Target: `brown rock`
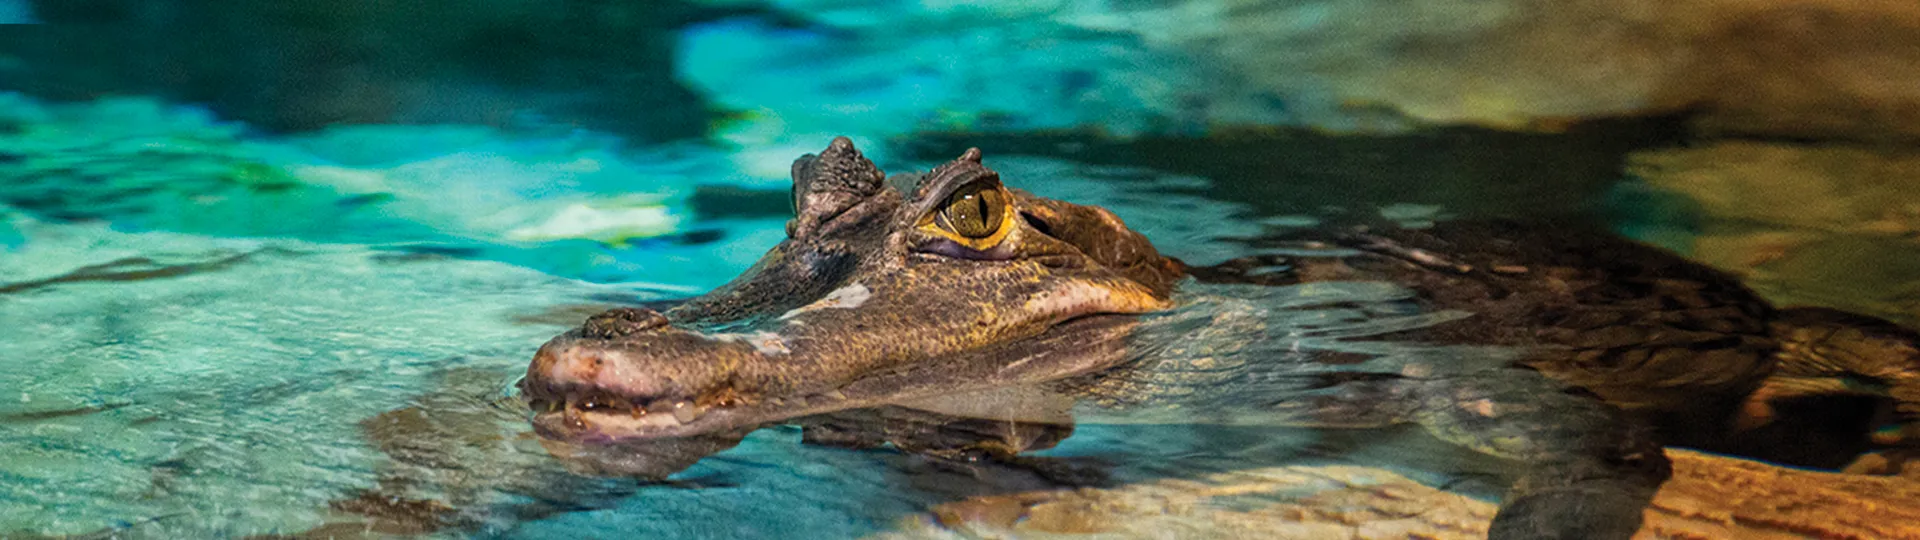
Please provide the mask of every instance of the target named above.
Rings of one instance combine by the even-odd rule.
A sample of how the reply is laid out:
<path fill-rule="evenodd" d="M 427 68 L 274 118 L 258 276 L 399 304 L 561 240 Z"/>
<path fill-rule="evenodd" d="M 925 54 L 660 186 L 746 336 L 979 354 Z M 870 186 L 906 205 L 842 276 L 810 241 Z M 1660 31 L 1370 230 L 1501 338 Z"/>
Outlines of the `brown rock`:
<path fill-rule="evenodd" d="M 1920 150 L 1834 145 L 1802 145 L 1733 141 L 1698 147 L 1639 152 L 1630 156 L 1628 172 L 1652 190 L 1680 196 L 1698 208 L 1687 217 L 1700 223 L 1667 243 L 1696 260 L 1741 275 L 1748 284 L 1776 304 L 1825 306 L 1881 316 L 1910 325 L 1920 323 L 1920 243 Z"/>
<path fill-rule="evenodd" d="M 1860 140 L 1920 140 L 1920 52 L 1920 3 L 1903 0 L 1534 0 L 1390 2 L 1374 0 L 1333 0 L 1277 3 L 1248 0 L 1220 0 L 1219 21 L 1195 20 L 1161 30 L 1141 30 L 1150 37 L 1226 60 L 1264 88 L 1308 102 L 1328 90 L 1352 111 L 1385 110 L 1418 122 L 1553 130 L 1577 118 L 1688 111 L 1702 112 L 1698 125 L 1704 132 Z M 1178 12 L 1217 13 L 1187 8 Z"/>
<path fill-rule="evenodd" d="M 1495 505 L 1427 486 L 1388 471 L 1356 466 L 1289 466 L 1211 474 L 1195 480 L 1165 480 L 1116 488 L 988 496 L 942 505 L 932 511 L 939 519 L 913 522 L 879 538 L 998 537 L 1057 537 L 1096 534 L 1102 538 L 1299 538 L 1303 539 L 1372 538 L 1485 538 Z M 1920 539 L 1920 483 L 1911 479 L 1805 471 L 1683 450 L 1668 450 L 1676 471 L 1647 511 L 1640 539 L 1753 538 L 1797 538 Z"/>
<path fill-rule="evenodd" d="M 1647 513 L 1647 525 L 1642 529 L 1641 538 L 1797 538 L 1920 539 L 1920 483 L 1907 478 L 1840 474 L 1787 469 L 1764 464 L 1686 451 L 1669 450 L 1668 454 L 1674 461 L 1675 475 L 1661 490 Z"/>

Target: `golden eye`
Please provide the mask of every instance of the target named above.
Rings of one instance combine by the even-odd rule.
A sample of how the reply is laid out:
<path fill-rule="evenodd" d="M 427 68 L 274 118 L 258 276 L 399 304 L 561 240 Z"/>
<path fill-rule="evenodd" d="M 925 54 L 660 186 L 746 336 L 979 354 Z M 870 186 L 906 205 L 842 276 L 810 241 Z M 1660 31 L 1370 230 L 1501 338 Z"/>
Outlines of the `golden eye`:
<path fill-rule="evenodd" d="M 989 185 L 977 184 L 961 188 L 950 196 L 943 204 L 940 216 L 950 230 L 963 237 L 974 239 L 986 238 L 998 232 L 1004 221 L 1007 203 L 1004 192 Z"/>

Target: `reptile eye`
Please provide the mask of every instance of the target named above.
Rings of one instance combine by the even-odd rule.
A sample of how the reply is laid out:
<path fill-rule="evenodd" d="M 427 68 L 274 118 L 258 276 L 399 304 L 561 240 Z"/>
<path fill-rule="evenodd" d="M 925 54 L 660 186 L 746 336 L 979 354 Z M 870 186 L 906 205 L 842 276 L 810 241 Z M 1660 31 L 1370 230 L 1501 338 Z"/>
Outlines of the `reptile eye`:
<path fill-rule="evenodd" d="M 939 215 L 943 225 L 956 234 L 971 239 L 982 239 L 994 235 L 1004 225 L 1007 206 L 1004 192 L 990 185 L 977 184 L 959 189 L 943 202 Z"/>
<path fill-rule="evenodd" d="M 1014 237 L 1018 227 L 1014 216 L 1018 214 L 1017 203 L 1012 194 L 996 181 L 979 181 L 957 186 L 933 208 L 921 214 L 915 226 L 920 233 L 914 250 L 957 258 L 1003 260 L 1013 249 L 1009 239 Z"/>

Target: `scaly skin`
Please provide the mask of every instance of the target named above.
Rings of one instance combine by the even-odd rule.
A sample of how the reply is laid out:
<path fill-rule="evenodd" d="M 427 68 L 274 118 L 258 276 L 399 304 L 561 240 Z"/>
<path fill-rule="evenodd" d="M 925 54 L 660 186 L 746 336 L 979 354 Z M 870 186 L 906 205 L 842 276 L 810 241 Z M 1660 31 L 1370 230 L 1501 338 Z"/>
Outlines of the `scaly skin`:
<path fill-rule="evenodd" d="M 1787 402 L 1837 392 L 1818 385 L 1770 383 L 1787 379 L 1856 381 L 1844 393 L 1910 398 L 1915 361 L 1910 334 L 1878 326 L 1863 334 L 1836 317 L 1805 324 L 1772 308 L 1728 277 L 1657 250 L 1598 234 L 1497 225 L 1444 225 L 1429 231 L 1320 231 L 1295 240 L 1295 247 L 1344 247 L 1347 252 L 1194 269 L 1163 255 L 1109 212 L 1005 189 L 976 149 L 924 175 L 886 176 L 841 137 L 819 156 L 803 156 L 794 166 L 796 215 L 786 240 L 730 284 L 663 313 L 633 308 L 605 312 L 540 348 L 522 385 L 541 435 L 575 444 L 615 446 L 665 438 L 734 433 L 801 417 L 1039 385 L 1047 392 L 1111 407 L 1180 400 L 1288 423 L 1340 428 L 1417 423 L 1442 440 L 1518 462 L 1520 471 L 1490 530 L 1495 538 L 1625 538 L 1638 528 L 1641 511 L 1668 472 L 1661 441 L 1793 456 L 1753 428 L 1835 411 Z M 1166 321 L 1194 299 L 1179 292 L 1196 279 L 1278 285 L 1323 281 L 1387 281 L 1412 290 L 1411 306 L 1427 313 L 1459 313 L 1453 321 L 1414 325 L 1370 340 L 1502 346 L 1515 360 L 1486 368 L 1359 362 L 1311 350 L 1219 366 L 1237 340 L 1285 340 L 1256 324 L 1229 340 L 1198 338 L 1215 326 L 1183 327 Z M 1868 421 L 1857 420 L 1846 435 L 1864 441 Z M 1807 453 L 1822 456 L 1862 449 L 1845 445 Z M 818 426 L 810 432 L 825 441 L 840 431 Z M 1261 274 L 1242 271 L 1277 264 L 1287 271 Z M 1163 351 L 1167 359 L 1142 358 L 1138 351 Z M 1030 447 L 1001 444 L 1003 455 Z M 1786 433 L 1816 440 L 1830 434 Z"/>
<path fill-rule="evenodd" d="M 1411 341 L 1521 346 L 1530 351 L 1524 363 L 1555 378 L 1592 392 L 1658 429 L 1661 442 L 1805 466 L 1836 468 L 1877 445 L 1869 439 L 1876 406 L 1890 410 L 1909 431 L 1920 416 L 1920 335 L 1880 319 L 1821 308 L 1774 308 L 1731 276 L 1657 249 L 1572 224 L 1441 223 L 1430 229 L 1366 232 L 1312 231 L 1277 241 L 1287 246 L 1319 245 L 1353 249 L 1362 253 L 1256 261 L 1260 264 L 1289 264 L 1294 271 L 1261 278 L 1270 285 L 1325 281 L 1388 281 L 1415 289 L 1425 309 L 1470 311 L 1476 316 L 1390 337 Z M 1253 261 L 1241 261 L 1205 271 L 1229 277 Z"/>

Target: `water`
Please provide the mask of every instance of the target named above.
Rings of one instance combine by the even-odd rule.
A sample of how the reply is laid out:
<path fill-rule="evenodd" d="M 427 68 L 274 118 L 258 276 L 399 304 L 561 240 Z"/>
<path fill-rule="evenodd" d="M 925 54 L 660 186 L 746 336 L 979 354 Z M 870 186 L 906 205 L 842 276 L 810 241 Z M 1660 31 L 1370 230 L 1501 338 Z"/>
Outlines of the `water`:
<path fill-rule="evenodd" d="M 558 201 L 624 198 L 549 163 L 617 159 L 532 138 L 428 127 L 404 134 L 406 147 L 340 148 L 341 141 L 376 137 L 365 132 L 293 139 L 251 136 L 163 103 L 112 101 L 43 113 L 12 148 L 28 166 L 13 168 L 4 191 L 8 253 L 0 258 L 8 319 L 0 425 L 7 446 L 4 529 L 39 534 L 120 533 L 154 537 L 294 533 L 345 521 L 355 496 L 403 478 L 411 495 L 453 506 L 412 529 L 507 535 L 640 529 L 694 536 L 772 535 L 798 522 L 829 537 L 871 533 L 955 493 L 897 494 L 902 456 L 799 446 L 791 430 L 769 430 L 659 487 L 569 475 L 529 439 L 524 420 L 491 404 L 523 369 L 532 349 L 600 305 L 687 296 L 736 274 L 782 235 L 777 215 L 703 221 L 665 231 L 714 230 L 718 240 L 643 238 L 607 244 L 590 229 L 571 232 L 583 238 L 531 242 L 476 223 L 499 222 L 502 210 L 553 213 Z M 1226 238 L 1257 232 L 1235 219 L 1245 208 L 1182 193 L 1206 187 L 1206 180 L 1136 169 L 1011 156 L 995 161 L 1011 177 L 1048 178 L 1035 191 L 1120 208 L 1142 231 L 1179 242 L 1174 251 L 1200 263 L 1233 255 Z M 691 188 L 685 177 L 716 157 L 647 160 L 654 176 L 592 164 L 587 170 L 653 191 Z M 446 429 L 375 434 L 381 414 L 421 406 Z M 249 167 L 298 179 L 267 188 L 205 178 Z M 119 133 L 88 129 L 115 110 L 143 113 L 155 126 L 134 125 Z M 1212 218 L 1197 220 L 1127 211 L 1129 203 L 1165 205 Z M 778 508 L 728 529 L 707 527 L 741 508 Z M 319 168 L 364 182 L 350 187 L 311 181 Z M 394 446 L 434 456 L 426 467 L 395 460 Z M 46 143 L 54 129 L 87 132 Z M 686 213 L 668 194 L 659 208 Z"/>
<path fill-rule="evenodd" d="M 1494 498 L 1503 484 L 1498 465 L 1406 429 L 1364 437 L 1281 427 L 1253 416 L 1233 416 L 1217 397 L 1185 407 L 1088 415 L 1059 446 L 1036 454 L 1047 466 L 942 463 L 888 450 L 846 450 L 802 444 L 797 427 L 767 428 L 658 482 L 574 473 L 533 438 L 510 394 L 534 347 L 600 306 L 688 296 L 739 272 L 782 234 L 780 216 L 754 212 L 741 194 L 719 200 L 747 210 L 719 220 L 696 217 L 683 195 L 703 189 L 698 173 L 726 160 L 710 151 L 661 149 L 627 157 L 595 145 L 479 129 L 424 128 L 284 138 L 245 134 L 154 102 L 105 102 L 91 107 L 134 107 L 177 129 L 86 134 L 87 141 L 11 150 L 28 158 L 3 191 L 7 253 L 0 260 L 8 324 L 0 348 L 0 439 L 11 450 L 0 464 L 0 529 L 39 535 L 107 533 L 137 537 L 228 536 L 361 531 L 449 536 L 580 536 L 616 531 L 682 537 L 865 536 L 919 520 L 928 507 L 969 497 L 1081 484 L 1116 486 L 1298 463 L 1354 463 L 1393 469 L 1417 480 Z M 1262 251 L 1242 238 L 1329 221 L 1380 220 L 1412 225 L 1478 211 L 1451 198 L 1342 199 L 1342 208 L 1314 202 L 1225 197 L 1262 174 L 1219 179 L 1018 154 L 988 158 L 1018 188 L 1112 209 L 1171 254 L 1202 265 Z M 1381 288 L 1279 289 L 1277 294 L 1310 294 L 1311 302 L 1268 298 L 1273 292 L 1221 291 L 1186 299 L 1193 313 L 1226 313 L 1229 307 L 1195 308 L 1211 296 L 1291 317 L 1267 322 L 1297 335 L 1366 336 L 1430 324 L 1442 313 L 1397 320 L 1388 314 L 1404 290 Z M 677 217 L 635 237 L 596 238 L 604 228 L 575 228 L 563 239 L 512 237 L 512 227 L 560 213 L 571 203 L 639 206 Z M 1378 370 L 1421 364 L 1473 369 L 1498 353 L 1417 349 L 1369 351 Z M 294 179 L 281 187 L 187 182 L 251 163 Z M 1229 356 L 1271 367 L 1309 341 L 1278 341 Z M 1388 312 L 1342 314 L 1313 305 L 1380 303 Z M 411 145 L 355 149 L 341 145 L 378 135 Z M 181 203 L 222 213 L 219 220 L 182 213 Z M 1385 151 L 1418 153 L 1419 144 L 1386 140 Z M 361 177 L 357 188 L 311 181 L 317 178 Z M 42 116 L 39 122 L 105 122 L 79 113 L 76 120 Z M 661 194 L 636 203 L 621 188 Z M 1195 331 L 1233 326 L 1215 317 Z M 76 165 L 41 166 L 58 156 Z"/>
<path fill-rule="evenodd" d="M 1183 312 L 1154 321 L 1172 343 L 1234 344 L 1208 378 L 1194 376 L 1150 407 L 1080 409 L 1071 434 L 1019 462 L 941 460 L 890 450 L 807 444 L 791 424 L 750 433 L 743 441 L 661 449 L 665 470 L 647 479 L 595 475 L 590 460 L 562 459 L 529 430 L 512 388 L 540 343 L 605 307 L 693 296 L 731 279 L 784 237 L 787 161 L 848 132 L 893 172 L 922 170 L 973 145 L 1016 189 L 1113 210 L 1165 252 L 1197 266 L 1278 252 L 1259 239 L 1324 224 L 1424 225 L 1480 217 L 1565 218 L 1600 224 L 1733 272 L 1776 302 L 1835 306 L 1913 325 L 1920 321 L 1920 204 L 1909 187 L 1914 158 L 1903 149 L 1865 152 L 1789 143 L 1690 141 L 1671 117 L 1586 122 L 1558 134 L 1515 134 L 1462 127 L 1343 138 L 1297 130 L 1197 139 L 1213 121 L 1291 125 L 1324 116 L 1334 126 L 1410 121 L 1248 93 L 1227 66 L 1104 32 L 1103 19 L 1072 19 L 1085 38 L 1043 53 L 1006 48 L 1005 41 L 1053 40 L 1060 21 L 1006 26 L 988 34 L 963 30 L 984 12 L 921 21 L 937 36 L 903 36 L 850 10 L 783 9 L 843 33 L 793 31 L 781 17 L 720 18 L 727 6 L 688 8 L 681 73 L 651 73 L 646 80 L 681 78 L 736 114 L 712 121 L 710 138 L 674 139 L 691 105 L 622 98 L 606 80 L 564 81 L 593 87 L 587 96 L 531 90 L 499 82 L 413 82 L 451 95 L 343 91 L 389 111 L 328 110 L 356 100 L 325 101 L 298 82 L 233 81 L 232 88 L 282 87 L 272 106 L 224 101 L 200 87 L 62 102 L 0 92 L 0 537 L 947 537 L 930 510 L 979 497 L 1090 487 L 1089 494 L 1148 487 L 1186 521 L 1152 522 L 1198 536 L 1221 534 L 1220 517 L 1256 514 L 1319 491 L 1275 478 L 1304 473 L 1284 468 L 1336 464 L 1368 467 L 1360 477 L 1389 484 L 1379 470 L 1478 499 L 1447 507 L 1481 518 L 1511 479 L 1510 464 L 1459 449 L 1412 427 L 1367 432 L 1282 427 L 1278 410 L 1246 410 L 1238 398 L 1308 392 L 1281 369 L 1302 350 L 1367 355 L 1353 373 L 1492 369 L 1511 350 L 1354 344 L 1337 338 L 1374 336 L 1436 323 L 1459 314 L 1410 311 L 1405 290 L 1385 284 L 1182 291 Z M 567 78 L 503 59 L 500 79 L 548 83 Z M 591 111 L 620 109 L 668 127 L 595 123 Z M 1182 94 L 1182 83 L 1219 80 L 1225 97 Z M 523 117 L 520 101 L 573 112 L 570 118 Z M 221 104 L 223 112 L 140 94 L 183 95 Z M 395 121 L 392 125 L 326 125 L 307 116 Z M 750 55 L 715 44 L 752 38 L 767 51 Z M 635 44 L 634 56 L 666 56 L 660 43 Z M 34 80 L 42 93 L 58 94 L 67 79 Z M 1140 377 L 1187 377 L 1180 369 L 1142 370 Z M 1707 181 L 1737 175 L 1770 189 Z M 1221 379 L 1282 381 L 1224 388 Z M 0 1 L 0 23 L 22 10 Z M 990 70 L 964 60 L 1003 59 Z"/>
<path fill-rule="evenodd" d="M 825 536 L 858 536 L 883 531 L 932 505 L 972 495 L 1044 488 L 1062 481 L 1019 468 L 951 470 L 896 452 L 836 450 L 800 444 L 794 428 L 771 428 L 654 485 L 571 473 L 535 442 L 507 394 L 536 346 L 602 305 L 687 296 L 738 272 L 782 235 L 778 215 L 673 222 L 662 234 L 610 244 L 584 228 L 575 239 L 528 241 L 482 225 L 509 208 L 540 218 L 563 201 L 625 197 L 542 163 L 626 160 L 529 136 L 444 128 L 392 129 L 409 147 L 340 148 L 340 144 L 381 134 L 347 132 L 292 139 L 250 135 L 157 102 L 104 102 L 41 116 L 42 128 L 104 122 L 93 107 L 143 112 L 164 129 L 93 130 L 63 144 L 12 147 L 27 159 L 0 195 L 6 201 L 5 305 L 10 322 L 0 365 L 0 435 L 12 450 L 5 464 L 3 529 L 36 534 L 112 533 L 148 537 L 257 535 L 360 529 L 451 535 L 573 535 L 614 530 L 696 537 L 781 536 L 797 527 Z M 1259 216 L 1245 203 L 1205 197 L 1213 181 L 1140 168 L 1011 155 L 991 159 L 1014 184 L 1050 196 L 1110 207 L 1172 254 L 1201 265 L 1241 255 L 1250 248 L 1233 240 L 1260 234 Z M 1174 424 L 1125 416 L 1082 424 L 1048 459 L 1105 461 L 1099 475 L 1116 479 L 1190 476 L 1297 456 L 1321 436 L 1300 429 L 1189 425 L 1200 417 L 1178 412 Z M 628 168 L 607 176 L 657 192 L 698 189 L 690 175 L 717 156 L 646 160 L 651 176 Z M 295 178 L 282 187 L 189 182 L 250 165 Z M 1325 290 L 1309 304 L 1398 300 L 1403 291 Z M 1335 332 L 1378 334 L 1385 319 L 1333 317 Z M 364 182 L 351 189 L 307 180 L 322 167 Z M 1335 313 L 1307 310 L 1280 324 L 1305 329 Z M 207 220 L 176 210 L 184 199 L 228 217 Z M 669 192 L 654 205 L 676 215 L 690 212 Z M 675 239 L 684 230 L 714 230 L 718 239 Z M 76 165 L 41 165 L 58 157 Z"/>

